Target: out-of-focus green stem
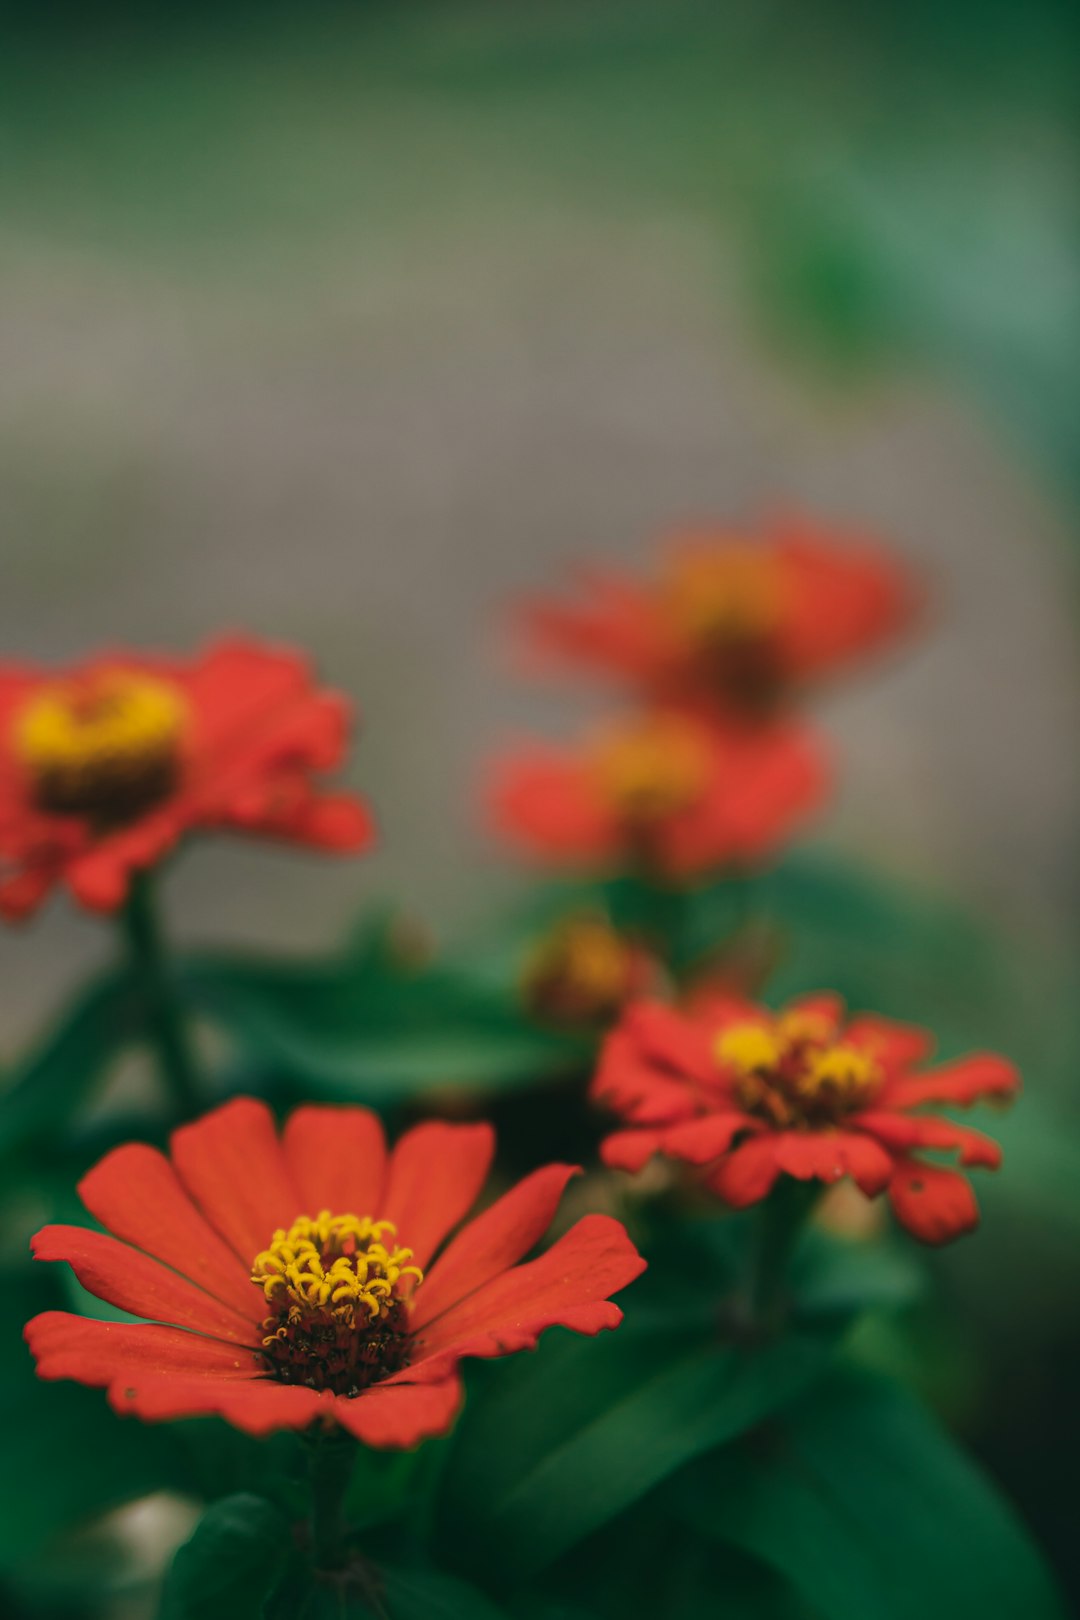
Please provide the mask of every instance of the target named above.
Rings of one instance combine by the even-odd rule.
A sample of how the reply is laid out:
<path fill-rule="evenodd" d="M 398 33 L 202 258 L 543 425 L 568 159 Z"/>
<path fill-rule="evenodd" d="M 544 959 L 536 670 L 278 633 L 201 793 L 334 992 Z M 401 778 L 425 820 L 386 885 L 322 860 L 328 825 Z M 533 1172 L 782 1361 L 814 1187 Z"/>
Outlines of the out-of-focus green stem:
<path fill-rule="evenodd" d="M 757 1227 L 751 1262 L 749 1301 L 751 1320 L 759 1330 L 768 1332 L 774 1330 L 782 1319 L 791 1260 L 821 1189 L 817 1180 L 801 1181 L 783 1175 L 757 1211 Z"/>
<path fill-rule="evenodd" d="M 346 1434 L 316 1437 L 311 1443 L 309 1454 L 309 1477 L 311 1497 L 311 1545 L 315 1567 L 321 1572 L 332 1572 L 344 1568 L 348 1561 L 348 1526 L 345 1510 L 345 1502 L 358 1451 L 358 1443 Z"/>
<path fill-rule="evenodd" d="M 175 1111 L 183 1119 L 193 1118 L 200 1112 L 202 1105 L 194 1060 L 183 1016 L 168 974 L 167 956 L 158 919 L 151 874 L 139 873 L 133 880 L 128 899 L 121 913 L 121 921 L 133 970 L 142 996 L 148 1028 Z"/>

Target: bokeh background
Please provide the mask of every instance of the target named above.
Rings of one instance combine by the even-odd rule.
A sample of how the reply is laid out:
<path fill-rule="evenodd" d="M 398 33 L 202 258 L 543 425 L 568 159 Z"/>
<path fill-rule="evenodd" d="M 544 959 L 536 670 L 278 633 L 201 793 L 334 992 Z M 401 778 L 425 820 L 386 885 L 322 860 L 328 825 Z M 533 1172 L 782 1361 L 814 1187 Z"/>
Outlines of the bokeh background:
<path fill-rule="evenodd" d="M 349 868 L 233 844 L 192 850 L 168 882 L 172 920 L 180 937 L 320 948 L 340 935 L 365 899 L 390 894 L 452 933 L 512 883 L 476 830 L 475 769 L 497 738 L 528 723 L 560 730 L 581 701 L 511 682 L 498 618 L 515 591 L 552 582 L 577 559 L 643 559 L 656 530 L 686 516 L 743 520 L 788 504 L 878 532 L 928 578 L 936 610 L 921 642 L 821 705 L 843 765 L 841 799 L 820 830 L 826 845 L 967 908 L 1013 970 L 988 1000 L 989 1041 L 1012 994 L 1014 1045 L 1053 1050 L 1024 1174 L 1040 1196 L 1002 1215 L 978 1282 L 950 1281 L 976 1320 L 1004 1337 L 971 1436 L 1076 1581 L 1075 1489 L 1051 1452 L 1080 1442 L 1074 1371 L 1080 1336 L 1075 1257 L 1080 1218 L 1075 1002 L 1079 703 L 1075 544 L 1080 493 L 1080 277 L 1077 273 L 1076 12 L 1065 0 L 916 0 L 902 9 L 782 0 L 318 4 L 6 7 L 0 77 L 0 464 L 4 558 L 0 622 L 4 655 L 61 660 L 104 640 L 179 648 L 232 625 L 307 645 L 365 716 L 352 776 L 377 801 L 382 850 Z M 29 929 L 0 937 L 0 1054 L 10 1059 L 79 973 L 111 950 L 108 933 L 59 903 Z M 996 1302 L 987 1269 L 1025 1279 L 1021 1301 Z"/>

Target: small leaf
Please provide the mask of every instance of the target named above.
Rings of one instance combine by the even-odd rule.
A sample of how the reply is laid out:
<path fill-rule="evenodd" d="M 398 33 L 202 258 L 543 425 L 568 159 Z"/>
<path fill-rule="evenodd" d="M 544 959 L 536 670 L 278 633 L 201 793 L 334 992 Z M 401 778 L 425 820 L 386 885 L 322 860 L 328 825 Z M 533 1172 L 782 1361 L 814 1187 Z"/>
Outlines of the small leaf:
<path fill-rule="evenodd" d="M 678 1476 L 667 1503 L 703 1534 L 732 1543 L 770 1564 L 831 1620 L 956 1620 L 957 1615 L 992 1615 L 995 1620 L 1063 1620 L 1064 1609 L 1038 1553 L 1011 1508 L 906 1391 L 873 1375 L 845 1368 L 818 1386 L 814 1399 L 785 1414 L 765 1436 L 705 1459 Z"/>
<path fill-rule="evenodd" d="M 280 1512 L 269 1502 L 252 1494 L 237 1494 L 217 1501 L 205 1511 L 190 1539 L 177 1551 L 166 1581 L 158 1620 L 261 1620 L 265 1603 L 283 1573 L 290 1550 L 289 1526 Z"/>

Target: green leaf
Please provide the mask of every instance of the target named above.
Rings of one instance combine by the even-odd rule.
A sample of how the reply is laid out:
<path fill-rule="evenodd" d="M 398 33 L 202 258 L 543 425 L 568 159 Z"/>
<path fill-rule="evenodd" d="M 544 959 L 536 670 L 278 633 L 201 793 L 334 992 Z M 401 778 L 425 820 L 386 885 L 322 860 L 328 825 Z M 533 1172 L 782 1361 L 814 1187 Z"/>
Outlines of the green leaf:
<path fill-rule="evenodd" d="M 786 1413 L 763 1439 L 716 1454 L 684 1471 L 669 1491 L 668 1505 L 703 1534 L 729 1542 L 771 1564 L 832 1620 L 955 1620 L 958 1615 L 992 1615 L 995 1620 L 1063 1620 L 1064 1611 L 1052 1579 L 1012 1509 L 909 1394 L 872 1374 L 845 1369 L 819 1384 L 814 1399 Z"/>
<path fill-rule="evenodd" d="M 475 1588 L 456 1578 L 440 1573 L 403 1568 L 382 1570 L 382 1597 L 388 1620 L 502 1620 L 503 1612 Z"/>
<path fill-rule="evenodd" d="M 488 1089 L 510 1086 L 572 1063 L 581 1045 L 529 1024 L 506 998 L 473 985 L 443 968 L 417 968 L 403 961 L 389 933 L 382 927 L 370 930 L 340 954 L 317 962 L 220 955 L 191 956 L 180 964 L 179 983 L 193 1008 L 213 1021 L 268 1068 L 283 1075 L 306 1094 L 386 1105 L 426 1088 L 453 1084 Z"/>
<path fill-rule="evenodd" d="M 168 1575 L 159 1612 L 159 1620 L 261 1620 L 265 1603 L 283 1573 L 291 1547 L 288 1522 L 271 1503 L 253 1494 L 237 1494 L 217 1501 L 204 1513 L 190 1539 L 178 1550 Z"/>
<path fill-rule="evenodd" d="M 614 1518 L 692 1458 L 737 1436 L 792 1398 L 823 1370 L 836 1336 L 828 1331 L 802 1332 L 752 1350 L 732 1348 L 670 1329 L 637 1335 L 624 1329 L 613 1341 L 567 1341 L 544 1344 L 533 1363 L 467 1417 L 443 1493 L 452 1544 L 520 1579 L 539 1571 Z"/>
<path fill-rule="evenodd" d="M 17 1153 L 36 1139 L 54 1134 L 60 1121 L 67 1120 L 105 1070 L 139 1034 L 142 1022 L 141 1003 L 135 984 L 126 969 L 118 969 L 95 981 L 61 1014 L 47 1038 L 15 1069 L 0 1100 L 0 1153 Z"/>
<path fill-rule="evenodd" d="M 187 1470 L 174 1434 L 167 1427 L 149 1427 L 113 1414 L 102 1391 L 67 1382 L 46 1382 L 37 1378 L 22 1332 L 23 1319 L 64 1303 L 58 1282 L 43 1273 L 7 1272 L 1 1278 L 7 1297 L 20 1300 L 21 1310 L 17 1317 L 9 1313 L 0 1330 L 0 1426 L 4 1435 L 4 1467 L 9 1480 L 18 1480 L 18 1489 L 8 1490 L 0 1523 L 0 1571 L 17 1571 L 42 1556 L 53 1537 L 74 1525 L 154 1491 L 187 1487 Z"/>

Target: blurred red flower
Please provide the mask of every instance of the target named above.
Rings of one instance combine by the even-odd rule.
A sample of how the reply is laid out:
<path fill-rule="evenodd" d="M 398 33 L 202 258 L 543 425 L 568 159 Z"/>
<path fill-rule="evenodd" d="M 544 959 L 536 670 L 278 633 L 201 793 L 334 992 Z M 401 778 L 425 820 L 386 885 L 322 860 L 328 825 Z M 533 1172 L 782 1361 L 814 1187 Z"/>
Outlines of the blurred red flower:
<path fill-rule="evenodd" d="M 0 668 L 0 914 L 14 920 L 33 911 L 58 881 L 64 881 L 85 907 L 108 911 L 123 905 L 133 874 L 160 861 L 187 831 L 216 827 L 284 839 L 332 852 L 360 851 L 374 838 L 369 811 L 356 795 L 321 792 L 313 778 L 340 765 L 347 741 L 351 711 L 344 696 L 317 686 L 306 658 L 295 652 L 240 638 L 214 644 L 189 662 L 118 651 L 103 653 L 70 670 L 58 673 L 13 664 Z"/>
<path fill-rule="evenodd" d="M 133 1326 L 50 1311 L 31 1320 L 25 1332 L 42 1377 L 105 1387 L 113 1407 L 151 1421 L 214 1413 L 251 1434 L 336 1423 L 372 1447 L 409 1447 L 450 1427 L 461 1400 L 460 1361 L 532 1348 L 543 1329 L 558 1324 L 585 1335 L 619 1325 L 622 1312 L 608 1299 L 645 1268 L 619 1221 L 603 1215 L 585 1216 L 540 1257 L 518 1264 L 546 1232 L 574 1166 L 551 1165 L 532 1173 L 446 1240 L 475 1204 L 490 1169 L 495 1139 L 489 1125 L 424 1122 L 407 1132 L 388 1154 L 378 1116 L 363 1108 L 302 1107 L 292 1114 L 280 1139 L 265 1104 L 241 1097 L 173 1133 L 170 1159 L 148 1145 L 128 1144 L 109 1153 L 79 1184 L 83 1203 L 113 1236 L 72 1226 L 47 1226 L 32 1242 L 38 1259 L 67 1261 L 92 1294 L 147 1320 Z"/>
<path fill-rule="evenodd" d="M 882 548 L 800 520 L 772 522 L 758 540 L 720 528 L 672 534 L 654 578 L 600 569 L 582 570 L 580 595 L 563 600 L 540 596 L 525 602 L 518 617 L 527 650 L 541 666 L 564 663 L 613 676 L 662 701 L 717 708 L 726 713 L 754 717 L 773 710 L 796 691 L 886 644 L 914 620 L 920 597 L 908 572 Z"/>
<path fill-rule="evenodd" d="M 982 1097 L 1011 1098 L 1020 1086 L 1013 1065 L 993 1054 L 976 1054 L 921 1073 L 934 1041 L 925 1031 L 868 1014 L 846 1021 L 841 998 L 826 994 L 799 999 L 778 1014 L 735 997 L 703 1002 L 684 1014 L 659 1003 L 639 1002 L 627 1010 L 602 1051 L 591 1094 L 621 1115 L 630 1125 L 605 1140 L 601 1155 L 609 1166 L 638 1171 L 655 1151 L 704 1168 L 707 1185 L 727 1204 L 742 1208 L 766 1197 L 780 1174 L 832 1183 L 848 1175 L 870 1197 L 887 1191 L 898 1220 L 925 1244 L 943 1244 L 977 1225 L 978 1210 L 969 1181 L 957 1171 L 920 1160 L 921 1150 L 953 1152 L 962 1166 L 997 1168 L 1002 1158 L 997 1143 L 969 1127 L 917 1111 L 925 1104 L 967 1106 Z"/>
<path fill-rule="evenodd" d="M 753 864 L 769 856 L 821 802 L 827 785 L 827 771 L 817 743 L 804 728 L 785 724 L 753 729 L 722 727 L 671 711 L 650 713 L 609 724 L 580 747 L 571 750 L 536 744 L 521 748 L 496 766 L 489 794 L 490 815 L 498 832 L 550 864 L 606 868 L 640 867 L 666 880 L 687 880 L 725 866 Z"/>

